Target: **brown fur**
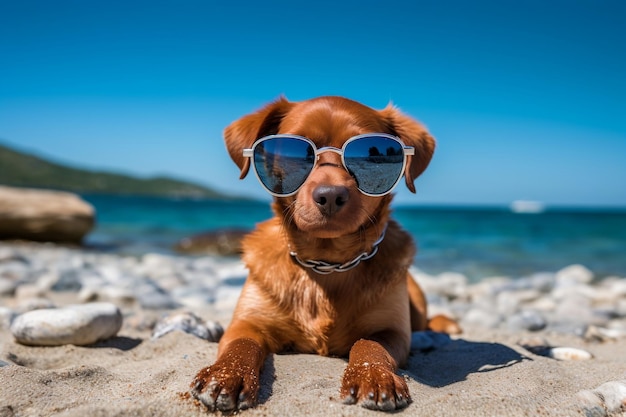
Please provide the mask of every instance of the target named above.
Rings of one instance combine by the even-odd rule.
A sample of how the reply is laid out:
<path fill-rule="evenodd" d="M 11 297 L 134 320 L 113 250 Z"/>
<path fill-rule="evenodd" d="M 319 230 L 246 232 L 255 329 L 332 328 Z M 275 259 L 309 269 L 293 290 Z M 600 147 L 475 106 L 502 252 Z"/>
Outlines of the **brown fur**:
<path fill-rule="evenodd" d="M 267 353 L 289 351 L 349 357 L 340 392 L 344 402 L 361 404 L 372 409 L 391 410 L 404 407 L 411 401 L 405 381 L 394 373 L 408 358 L 411 331 L 426 329 L 428 325 L 425 296 L 408 272 L 416 251 L 411 237 L 389 218 L 391 196 L 369 197 L 360 193 L 353 178 L 341 165 L 341 158 L 334 152 L 325 152 L 300 190 L 294 196 L 274 199 L 273 208 L 275 217 L 259 225 L 243 242 L 243 259 L 250 271 L 234 313 L 233 321 L 220 342 L 217 363 L 200 371 L 192 383 L 192 394 L 212 410 L 226 410 L 249 408 L 257 403 L 259 373 Z M 253 114 L 243 117 L 225 129 L 225 140 L 229 153 L 245 177 L 249 170 L 249 160 L 242 157 L 242 150 L 259 138 L 270 134 L 287 133 L 304 136 L 314 141 L 317 147 L 331 146 L 340 148 L 347 139 L 360 134 L 373 132 L 397 135 L 406 145 L 415 147 L 415 156 L 410 158 L 405 171 L 405 183 L 414 192 L 414 180 L 427 168 L 436 144 L 423 126 L 391 106 L 379 111 L 342 97 L 323 97 L 302 102 L 291 102 L 281 98 Z M 289 253 L 292 249 L 303 259 L 321 259 L 328 262 L 344 263 L 363 252 L 369 252 L 387 224 L 389 228 L 377 254 L 350 271 L 321 275 L 294 262 Z M 319 185 L 341 186 L 348 190 L 346 202 L 334 212 L 322 211 L 311 196 Z M 440 318 L 433 322 L 435 330 L 458 330 L 450 319 Z"/>

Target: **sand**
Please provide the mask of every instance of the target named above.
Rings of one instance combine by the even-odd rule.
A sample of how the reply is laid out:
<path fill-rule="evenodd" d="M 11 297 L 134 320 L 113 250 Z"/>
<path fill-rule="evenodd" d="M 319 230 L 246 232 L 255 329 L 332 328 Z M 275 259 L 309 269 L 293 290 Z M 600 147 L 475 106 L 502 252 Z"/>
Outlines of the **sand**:
<path fill-rule="evenodd" d="M 16 344 L 6 328 L 0 332 L 0 411 L 0 417 L 11 416 L 203 416 L 209 412 L 188 396 L 189 385 L 198 370 L 215 361 L 217 345 L 181 332 L 170 333 L 159 339 L 151 340 L 149 330 L 141 330 L 125 325 L 117 337 L 93 346 L 30 347 Z M 584 415 L 576 395 L 582 389 L 593 389 L 605 382 L 626 379 L 626 340 L 622 339 L 600 343 L 591 343 L 572 335 L 539 333 L 553 345 L 577 347 L 592 352 L 594 359 L 582 361 L 560 361 L 532 354 L 517 344 L 518 340 L 538 333 L 511 334 L 503 331 L 470 328 L 450 343 L 429 352 L 414 351 L 406 368 L 399 372 L 407 378 L 413 401 L 409 407 L 394 414 L 412 416 L 526 416 L 531 415 L 560 416 Z M 240 413 L 249 416 L 371 416 L 381 414 L 356 406 L 342 405 L 338 396 L 341 375 L 346 365 L 345 359 L 298 354 L 269 356 L 263 372 L 259 407 Z M 229 312 L 201 311 L 205 319 L 214 314 L 226 325 Z"/>

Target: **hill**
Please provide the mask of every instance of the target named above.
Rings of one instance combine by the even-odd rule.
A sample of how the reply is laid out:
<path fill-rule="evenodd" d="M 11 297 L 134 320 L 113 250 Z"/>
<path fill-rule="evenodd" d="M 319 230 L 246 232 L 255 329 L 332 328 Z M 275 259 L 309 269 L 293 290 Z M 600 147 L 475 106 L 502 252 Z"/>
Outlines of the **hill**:
<path fill-rule="evenodd" d="M 200 185 L 167 177 L 156 177 L 144 179 L 110 172 L 100 172 L 77 168 L 50 161 L 35 155 L 13 149 L 0 142 L 0 184 L 9 186 L 41 188 L 63 190 L 78 193 L 90 193 L 128 195 L 163 196 L 226 199 L 231 197 Z"/>

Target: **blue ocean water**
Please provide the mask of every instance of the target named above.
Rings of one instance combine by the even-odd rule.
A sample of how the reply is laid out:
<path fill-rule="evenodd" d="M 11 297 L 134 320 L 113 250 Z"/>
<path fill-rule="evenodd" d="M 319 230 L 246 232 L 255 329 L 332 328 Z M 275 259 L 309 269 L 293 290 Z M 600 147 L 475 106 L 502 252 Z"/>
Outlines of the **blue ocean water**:
<path fill-rule="evenodd" d="M 579 263 L 588 267 L 599 277 L 610 275 L 626 276 L 626 210 L 577 210 L 555 209 L 533 214 L 512 213 L 508 208 L 418 207 L 396 206 L 393 215 L 415 239 L 419 248 L 415 263 L 419 268 L 430 274 L 452 271 L 464 273 L 473 281 L 492 276 L 518 277 L 542 271 L 555 271 L 570 264 Z M 97 227 L 85 240 L 88 245 L 115 251 L 140 253 L 147 251 L 169 252 L 178 240 L 197 233 L 224 228 L 252 229 L 255 224 L 270 217 L 271 213 L 268 202 L 256 202 L 200 200 L 180 200 L 160 198 L 85 195 L 84 198 L 95 206 L 97 213 Z"/>

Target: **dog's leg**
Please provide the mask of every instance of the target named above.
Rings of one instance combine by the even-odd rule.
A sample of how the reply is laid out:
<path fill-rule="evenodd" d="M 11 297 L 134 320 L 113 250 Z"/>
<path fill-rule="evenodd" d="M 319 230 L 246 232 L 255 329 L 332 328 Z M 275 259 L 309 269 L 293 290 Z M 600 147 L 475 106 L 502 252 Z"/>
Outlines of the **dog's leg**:
<path fill-rule="evenodd" d="M 251 326 L 244 322 L 239 321 L 231 324 L 220 342 L 220 346 L 217 360 L 214 364 L 203 369 L 197 374 L 191 385 L 191 393 L 211 411 L 231 411 L 237 409 L 246 409 L 256 405 L 258 398 L 260 372 L 267 354 L 267 349 L 258 332 Z"/>
<path fill-rule="evenodd" d="M 432 331 L 450 334 L 461 334 L 462 330 L 459 324 L 455 321 L 443 315 L 437 315 L 428 319 L 427 308 L 427 304 L 425 296 L 419 285 L 415 281 L 409 273 L 407 280 L 410 303 L 411 331 L 417 331 L 432 330 Z"/>
<path fill-rule="evenodd" d="M 407 384 L 401 376 L 395 374 L 398 364 L 398 360 L 393 358 L 404 358 L 408 353 L 408 347 L 394 352 L 383 346 L 404 346 L 403 337 L 395 332 L 390 331 L 375 335 L 370 339 L 361 339 L 354 344 L 350 352 L 348 365 L 344 373 L 340 395 L 345 404 L 359 403 L 364 407 L 371 409 L 389 411 L 406 407 L 411 401 Z"/>
<path fill-rule="evenodd" d="M 411 330 L 414 331 L 422 331 L 427 329 L 427 303 L 423 292 L 420 287 L 415 281 L 411 275 L 407 273 L 407 285 L 410 302 L 410 308 Z"/>

